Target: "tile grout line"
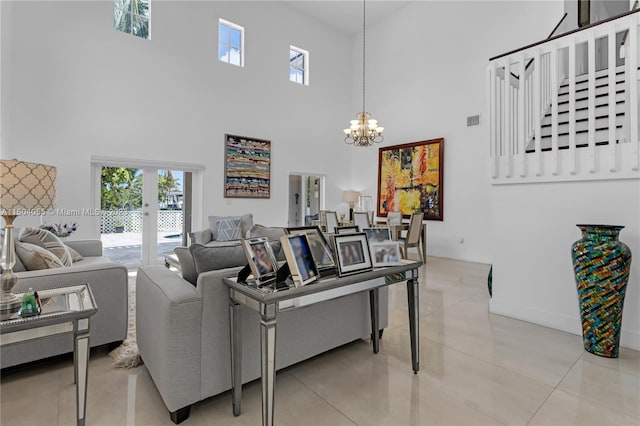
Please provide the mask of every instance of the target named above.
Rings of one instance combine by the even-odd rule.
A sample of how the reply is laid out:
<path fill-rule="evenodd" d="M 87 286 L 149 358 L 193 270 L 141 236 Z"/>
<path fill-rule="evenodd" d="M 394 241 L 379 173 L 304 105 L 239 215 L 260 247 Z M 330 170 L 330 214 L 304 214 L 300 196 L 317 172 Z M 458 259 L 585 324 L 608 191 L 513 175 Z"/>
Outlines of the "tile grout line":
<path fill-rule="evenodd" d="M 289 371 L 289 375 L 299 383 L 306 388 L 315 395 L 343 416 L 352 423 L 357 426 L 358 424 L 350 417 L 338 408 L 333 405 L 333 404 L 322 397 L 322 396 L 312 389 L 302 381 L 294 374 L 290 372 Z"/>
<path fill-rule="evenodd" d="M 583 356 L 585 352 L 582 352 L 577 358 L 572 365 L 568 368 L 566 372 L 549 393 L 529 419 L 526 424 L 529 425 L 541 409 L 547 402 L 553 393 L 557 390 L 562 391 L 558 387 Z"/>

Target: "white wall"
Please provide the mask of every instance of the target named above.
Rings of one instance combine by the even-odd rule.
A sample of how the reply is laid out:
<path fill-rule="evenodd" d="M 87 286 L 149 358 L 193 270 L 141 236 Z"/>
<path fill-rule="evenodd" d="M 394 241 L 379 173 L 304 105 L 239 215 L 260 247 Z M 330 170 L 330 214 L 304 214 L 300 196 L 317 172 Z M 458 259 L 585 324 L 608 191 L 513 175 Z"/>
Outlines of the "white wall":
<path fill-rule="evenodd" d="M 327 207 L 340 204 L 343 189 L 350 187 L 351 149 L 340 142 L 343 121 L 350 112 L 349 104 L 351 48 L 348 38 L 278 2 L 184 2 L 160 1 L 152 3 L 151 41 L 113 31 L 113 1 L 53 1 L 12 3 L 11 49 L 2 49 L 3 61 L 12 63 L 12 80 L 7 82 L 3 73 L 3 87 L 11 86 L 10 94 L 3 90 L 3 110 L 11 109 L 11 120 L 3 139 L 2 156 L 50 164 L 58 168 L 58 207 L 69 209 L 91 208 L 91 155 L 205 164 L 203 195 L 203 218 L 205 223 L 193 225 L 194 230 L 206 225 L 206 215 L 254 212 L 254 221 L 267 225 L 285 225 L 288 208 L 288 173 L 294 169 L 327 176 Z M 223 144 L 225 132 L 272 140 L 272 191 L 270 200 L 223 199 Z M 217 26 L 219 16 L 246 27 L 246 67 L 239 68 L 217 61 Z M 292 43 L 311 52 L 311 86 L 301 86 L 288 81 L 288 49 Z M 95 236 L 98 231 L 89 228 L 90 218 L 80 218 L 79 237 Z M 30 219 L 20 217 L 18 227 L 29 223 Z"/>
<path fill-rule="evenodd" d="M 486 139 L 485 76 L 488 58 L 545 38 L 564 13 L 562 0 L 553 2 L 458 2 L 414 2 L 367 31 L 367 108 L 385 129 L 385 146 L 444 137 L 444 221 L 428 221 L 428 254 L 433 255 L 489 263 L 493 261 L 492 247 L 491 192 L 488 175 L 488 144 Z M 376 198 L 378 150 L 354 148 L 353 175 L 354 188 Z M 354 84 L 352 115 L 361 107 L 361 86 Z M 466 116 L 480 114 L 480 126 L 466 127 Z M 356 66 L 354 81 L 361 82 L 361 66 Z M 361 49 L 361 40 L 355 40 L 354 51 Z"/>
<path fill-rule="evenodd" d="M 576 334 L 581 334 L 577 292 L 572 267 L 570 248 L 573 242 L 581 238 L 580 230 L 574 225 L 580 223 L 625 225 L 620 235 L 620 240 L 629 246 L 634 256 L 625 302 L 623 317 L 621 345 L 640 350 L 640 262 L 636 259 L 640 251 L 640 182 L 636 180 L 620 180 L 616 181 L 601 181 L 512 185 L 497 185 L 493 187 L 493 231 L 494 235 L 493 292 L 490 308 L 492 312 L 544 325 Z"/>

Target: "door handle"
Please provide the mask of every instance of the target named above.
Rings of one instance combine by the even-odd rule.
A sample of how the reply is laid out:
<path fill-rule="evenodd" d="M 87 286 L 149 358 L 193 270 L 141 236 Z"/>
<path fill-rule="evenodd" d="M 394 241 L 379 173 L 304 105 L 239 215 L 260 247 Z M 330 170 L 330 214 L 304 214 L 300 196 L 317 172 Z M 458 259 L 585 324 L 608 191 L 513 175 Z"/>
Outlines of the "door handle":
<path fill-rule="evenodd" d="M 149 216 L 149 213 L 148 212 L 144 212 L 144 216 Z"/>

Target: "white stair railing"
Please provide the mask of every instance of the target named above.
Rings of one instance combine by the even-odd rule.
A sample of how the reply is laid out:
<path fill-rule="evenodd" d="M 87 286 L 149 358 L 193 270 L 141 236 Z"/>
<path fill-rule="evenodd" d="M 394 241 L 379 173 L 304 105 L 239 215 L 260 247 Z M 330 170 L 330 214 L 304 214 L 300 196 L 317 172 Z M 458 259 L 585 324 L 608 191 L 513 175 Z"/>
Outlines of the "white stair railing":
<path fill-rule="evenodd" d="M 494 183 L 604 179 L 640 177 L 640 158 L 638 134 L 638 60 L 640 13 L 633 11 L 623 16 L 586 27 L 492 59 L 487 69 L 488 134 L 490 143 L 491 176 Z M 578 144 L 576 136 L 576 59 L 581 60 L 579 53 L 585 46 L 587 56 L 587 80 L 579 83 L 587 88 L 586 142 Z M 607 82 L 607 90 L 597 96 L 600 104 L 605 100 L 609 110 L 606 131 L 596 128 L 596 39 L 607 38 L 608 53 L 605 67 L 609 70 L 601 73 Z M 623 71 L 625 97 L 624 106 L 625 119 L 621 129 L 617 130 L 616 119 L 617 92 L 616 75 Z M 568 84 L 566 119 L 564 141 L 560 147 L 558 95 L 561 84 Z M 616 67 L 617 57 L 616 34 L 628 31 L 624 46 L 624 68 Z M 542 121 L 546 114 L 550 124 L 550 143 L 543 147 Z M 596 132 L 607 140 L 596 140 Z"/>

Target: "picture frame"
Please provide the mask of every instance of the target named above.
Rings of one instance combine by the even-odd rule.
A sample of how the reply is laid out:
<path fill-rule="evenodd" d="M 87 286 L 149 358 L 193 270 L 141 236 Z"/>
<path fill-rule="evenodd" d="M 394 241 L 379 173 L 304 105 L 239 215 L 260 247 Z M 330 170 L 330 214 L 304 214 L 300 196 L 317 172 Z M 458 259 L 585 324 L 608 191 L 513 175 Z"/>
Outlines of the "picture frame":
<path fill-rule="evenodd" d="M 369 228 L 363 228 L 362 232 L 364 232 L 367 234 L 367 238 L 370 245 L 376 242 L 383 242 L 391 240 L 391 231 L 389 227 L 373 227 Z"/>
<path fill-rule="evenodd" d="M 335 262 L 334 253 L 330 244 L 327 240 L 318 226 L 308 226 L 304 227 L 289 227 L 284 229 L 287 234 L 306 234 L 309 242 L 314 259 L 317 267 L 320 272 L 331 269 L 335 269 L 336 265 Z"/>
<path fill-rule="evenodd" d="M 346 225 L 344 226 L 338 226 L 334 228 L 334 233 L 337 234 L 342 234 L 355 233 L 360 232 L 359 226 L 355 225 Z"/>
<path fill-rule="evenodd" d="M 302 233 L 300 234 L 289 234 L 281 236 L 280 239 L 295 287 L 301 287 L 310 283 L 318 279 L 319 273 L 317 266 L 314 260 L 309 242 L 306 234 Z"/>
<path fill-rule="evenodd" d="M 278 264 L 267 237 L 257 237 L 242 239 L 242 246 L 246 256 L 254 278 L 257 285 L 261 285 L 275 281 L 278 268 Z"/>
<path fill-rule="evenodd" d="M 406 218 L 415 213 L 424 212 L 424 220 L 443 220 L 443 200 L 444 138 L 437 138 L 428 140 L 379 148 L 377 201 L 376 212 L 377 216 L 386 217 L 390 212 L 399 211 Z"/>
<path fill-rule="evenodd" d="M 386 241 L 382 242 L 373 242 L 370 244 L 370 248 L 373 265 L 375 267 L 381 267 L 398 265 L 402 264 L 400 252 L 400 243 L 396 241 Z"/>
<path fill-rule="evenodd" d="M 339 276 L 343 276 L 372 270 L 373 266 L 367 237 L 365 233 L 336 234 L 333 238 L 335 243 L 336 255 Z"/>
<path fill-rule="evenodd" d="M 224 174 L 224 198 L 261 198 L 266 199 L 270 198 L 270 191 L 271 181 L 270 177 L 271 155 L 271 141 L 267 140 L 229 134 L 225 134 Z"/>

